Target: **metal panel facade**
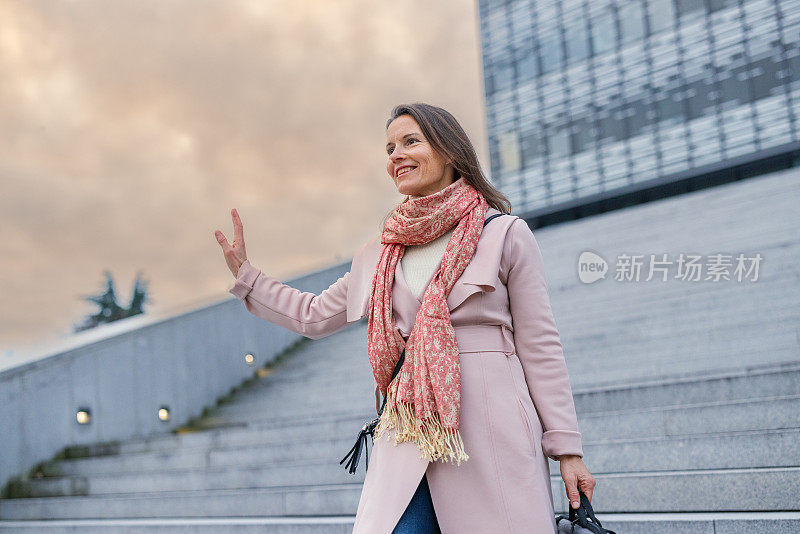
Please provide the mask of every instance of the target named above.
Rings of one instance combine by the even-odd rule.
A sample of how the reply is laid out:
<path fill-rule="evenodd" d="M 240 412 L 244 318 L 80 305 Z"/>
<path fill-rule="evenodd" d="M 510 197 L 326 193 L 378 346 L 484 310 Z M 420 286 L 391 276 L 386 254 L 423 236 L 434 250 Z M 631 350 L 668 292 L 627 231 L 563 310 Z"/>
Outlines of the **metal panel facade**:
<path fill-rule="evenodd" d="M 478 0 L 492 182 L 508 196 L 517 215 L 546 213 L 644 184 L 665 183 L 708 165 L 762 153 L 798 142 L 798 112 L 800 108 L 800 0 L 544 0 L 530 1 Z"/>

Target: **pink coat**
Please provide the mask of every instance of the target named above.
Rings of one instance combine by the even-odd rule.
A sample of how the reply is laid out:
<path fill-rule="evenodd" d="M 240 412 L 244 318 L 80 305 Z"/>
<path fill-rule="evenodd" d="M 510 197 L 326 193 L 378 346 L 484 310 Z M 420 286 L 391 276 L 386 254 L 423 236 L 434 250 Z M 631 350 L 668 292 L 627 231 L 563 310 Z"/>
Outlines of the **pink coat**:
<path fill-rule="evenodd" d="M 529 225 L 517 216 L 503 215 L 485 226 L 474 256 L 446 299 L 459 346 L 462 387 L 460 431 L 469 460 L 460 463 L 429 462 L 421 457 L 414 442 L 394 443 L 394 430 L 387 431 L 387 437 L 374 442 L 356 516 L 353 534 L 391 534 L 425 473 L 437 518 L 443 534 L 473 532 L 505 534 L 556 532 L 547 455 L 553 459 L 566 454 L 583 455 L 570 383 L 559 337 L 549 303 L 542 256 Z M 381 247 L 378 235 L 358 250 L 347 273 L 319 295 L 300 291 L 282 283 L 245 262 L 230 292 L 243 301 L 249 312 L 310 338 L 319 339 L 355 322 L 367 315 L 372 278 Z M 405 337 L 409 336 L 420 302 L 407 286 L 398 261 L 392 298 L 397 327 Z M 489 208 L 487 217 L 499 211 Z"/>

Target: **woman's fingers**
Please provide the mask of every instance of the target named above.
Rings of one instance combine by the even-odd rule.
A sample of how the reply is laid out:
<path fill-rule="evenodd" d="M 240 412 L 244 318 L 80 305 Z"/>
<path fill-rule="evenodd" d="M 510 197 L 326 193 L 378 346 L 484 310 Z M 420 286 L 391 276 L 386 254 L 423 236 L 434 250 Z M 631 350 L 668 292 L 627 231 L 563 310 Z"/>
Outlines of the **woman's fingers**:
<path fill-rule="evenodd" d="M 243 232 L 243 226 L 237 210 L 235 208 L 231 210 L 234 229 L 234 243 L 241 243 L 244 241 Z"/>
<path fill-rule="evenodd" d="M 215 232 L 215 236 L 217 239 L 218 243 L 222 246 L 223 250 L 224 251 L 231 247 L 224 235 L 220 230 L 216 230 Z"/>
<path fill-rule="evenodd" d="M 243 238 L 243 227 L 238 213 L 234 207 L 231 212 L 234 228 L 234 238 L 233 243 L 229 243 L 223 233 L 219 230 L 215 230 L 215 236 L 222 249 L 227 264 L 234 276 L 237 276 L 239 268 L 247 258 Z"/>
<path fill-rule="evenodd" d="M 587 497 L 590 502 L 591 502 L 593 490 L 596 484 L 596 480 L 590 473 L 586 472 L 586 473 L 579 474 L 579 486 L 581 490 Z"/>
<path fill-rule="evenodd" d="M 580 501 L 578 489 L 578 478 L 576 473 L 572 472 L 565 478 L 566 493 L 570 502 L 570 505 L 575 509 L 579 508 Z"/>

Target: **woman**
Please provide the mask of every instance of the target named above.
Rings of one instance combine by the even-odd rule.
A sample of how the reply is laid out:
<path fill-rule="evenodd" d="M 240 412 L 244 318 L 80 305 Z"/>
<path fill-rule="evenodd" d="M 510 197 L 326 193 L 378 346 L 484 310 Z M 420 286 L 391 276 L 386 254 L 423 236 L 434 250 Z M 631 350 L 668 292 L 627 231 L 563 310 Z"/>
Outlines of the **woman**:
<path fill-rule="evenodd" d="M 230 290 L 251 313 L 313 339 L 329 335 L 368 316 L 368 354 L 376 384 L 376 401 L 382 392 L 387 401 L 376 431 L 353 533 L 507 533 L 556 531 L 547 457 L 558 460 L 570 506 L 579 507 L 578 487 L 591 499 L 595 481 L 582 461 L 583 453 L 565 360 L 549 303 L 541 255 L 533 234 L 525 221 L 509 214 L 508 200 L 484 178 L 472 144 L 455 118 L 444 109 L 420 103 L 395 107 L 387 123 L 387 171 L 401 194 L 407 195 L 386 220 L 382 232 L 358 250 L 347 273 L 319 295 L 299 291 L 265 274 L 247 262 L 240 216 L 232 209 L 235 239 L 230 245 L 219 230 L 215 234 L 236 281 Z M 405 359 L 397 378 L 391 381 L 392 372 L 402 353 Z M 487 217 L 504 214 L 485 224 Z"/>

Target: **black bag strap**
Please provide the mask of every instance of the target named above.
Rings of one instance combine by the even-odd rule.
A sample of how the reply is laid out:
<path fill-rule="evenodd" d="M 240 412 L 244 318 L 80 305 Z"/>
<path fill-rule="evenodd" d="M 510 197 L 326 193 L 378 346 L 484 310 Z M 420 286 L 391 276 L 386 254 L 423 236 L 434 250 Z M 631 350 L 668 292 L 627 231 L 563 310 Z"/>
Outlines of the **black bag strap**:
<path fill-rule="evenodd" d="M 582 490 L 579 490 L 580 500 L 580 504 L 577 510 L 570 506 L 569 511 L 569 522 L 575 523 L 577 514 L 577 523 L 582 527 L 587 529 L 596 534 L 616 534 L 614 531 L 603 528 L 601 522 L 596 517 L 590 502 L 588 498 Z"/>
<path fill-rule="evenodd" d="M 395 366 L 390 383 L 396 377 L 400 370 L 403 364 L 404 360 L 405 352 L 404 348 Z M 387 396 L 384 396 L 382 404 L 378 414 L 379 418 L 381 416 L 385 405 L 387 400 Z"/>
<path fill-rule="evenodd" d="M 484 224 L 483 226 L 485 227 L 490 221 L 499 216 L 504 215 L 504 213 L 496 213 L 498 214 L 494 214 L 485 219 Z"/>

